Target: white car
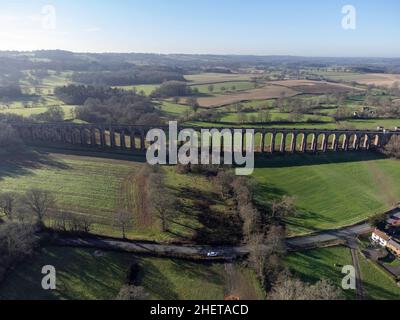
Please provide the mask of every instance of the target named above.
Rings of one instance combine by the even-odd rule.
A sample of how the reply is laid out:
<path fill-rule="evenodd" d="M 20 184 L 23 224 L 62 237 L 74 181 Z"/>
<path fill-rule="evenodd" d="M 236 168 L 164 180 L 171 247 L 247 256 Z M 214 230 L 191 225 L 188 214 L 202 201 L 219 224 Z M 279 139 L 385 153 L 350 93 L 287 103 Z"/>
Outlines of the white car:
<path fill-rule="evenodd" d="M 219 255 L 219 253 L 217 252 L 211 251 L 207 253 L 207 257 L 218 257 Z"/>

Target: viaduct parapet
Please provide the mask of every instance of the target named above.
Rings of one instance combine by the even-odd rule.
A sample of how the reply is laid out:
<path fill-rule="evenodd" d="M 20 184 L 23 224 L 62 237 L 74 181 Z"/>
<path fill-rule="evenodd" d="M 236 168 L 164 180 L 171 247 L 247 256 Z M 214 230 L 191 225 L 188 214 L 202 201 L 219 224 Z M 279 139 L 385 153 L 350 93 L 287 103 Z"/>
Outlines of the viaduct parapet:
<path fill-rule="evenodd" d="M 282 128 L 235 128 L 220 128 L 233 133 L 235 129 L 244 134 L 246 130 L 250 129 L 254 130 L 255 138 L 254 152 L 259 153 L 283 153 L 288 152 L 293 153 L 297 152 L 304 153 L 308 152 L 312 153 L 334 151 L 365 150 L 382 147 L 393 135 L 400 135 L 400 131 L 390 131 L 382 129 L 372 130 L 349 130 Z M 27 142 L 35 142 L 78 145 L 86 147 L 121 150 L 143 151 L 147 148 L 146 139 L 147 132 L 153 127 L 143 126 L 115 125 L 91 125 L 69 124 L 24 124 L 12 124 L 21 137 Z M 183 126 L 177 129 L 192 129 L 200 133 L 202 129 L 210 128 L 190 127 Z M 160 128 L 168 132 L 168 126 Z"/>

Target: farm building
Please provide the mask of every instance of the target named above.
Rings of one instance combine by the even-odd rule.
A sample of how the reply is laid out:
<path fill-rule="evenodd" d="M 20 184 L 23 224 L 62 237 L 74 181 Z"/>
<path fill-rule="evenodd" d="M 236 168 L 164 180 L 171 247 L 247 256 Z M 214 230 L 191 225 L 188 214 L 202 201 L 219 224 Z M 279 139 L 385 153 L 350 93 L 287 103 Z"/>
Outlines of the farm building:
<path fill-rule="evenodd" d="M 400 257 L 400 244 L 397 242 L 393 240 L 389 240 L 386 247 L 389 251 L 398 257 Z"/>
<path fill-rule="evenodd" d="M 381 231 L 377 229 L 375 229 L 372 234 L 372 240 L 377 243 L 383 247 L 386 247 L 388 243 L 391 239 L 386 233 Z"/>
<path fill-rule="evenodd" d="M 390 217 L 387 221 L 388 225 L 393 226 L 400 226 L 400 213 L 396 213 L 396 214 L 390 216 Z"/>

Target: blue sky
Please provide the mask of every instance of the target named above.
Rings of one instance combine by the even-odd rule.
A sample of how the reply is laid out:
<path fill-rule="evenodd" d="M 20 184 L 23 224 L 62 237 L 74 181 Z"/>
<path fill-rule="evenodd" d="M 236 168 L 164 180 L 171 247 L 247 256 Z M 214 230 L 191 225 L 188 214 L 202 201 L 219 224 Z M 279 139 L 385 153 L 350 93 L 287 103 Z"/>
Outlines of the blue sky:
<path fill-rule="evenodd" d="M 363 56 L 400 57 L 400 1 L 396 0 L 303 0 L 143 0 L 0 0 L 0 50 L 62 49 L 85 52 L 132 52 L 237 54 L 327 56 Z M 356 30 L 346 30 L 342 29 L 342 9 L 343 5 L 352 5 L 356 10 Z"/>

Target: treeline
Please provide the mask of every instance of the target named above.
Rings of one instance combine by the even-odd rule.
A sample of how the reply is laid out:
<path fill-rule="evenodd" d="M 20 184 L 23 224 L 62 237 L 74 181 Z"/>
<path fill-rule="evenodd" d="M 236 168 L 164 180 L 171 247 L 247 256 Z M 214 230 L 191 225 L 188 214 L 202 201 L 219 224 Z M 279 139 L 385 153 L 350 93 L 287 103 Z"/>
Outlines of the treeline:
<path fill-rule="evenodd" d="M 193 92 L 191 88 L 184 82 L 178 81 L 169 81 L 165 82 L 150 95 L 154 98 L 160 98 L 179 97 L 188 96 L 192 94 Z"/>
<path fill-rule="evenodd" d="M 144 227 L 152 227 L 156 225 L 161 232 L 167 232 L 172 218 L 175 216 L 177 200 L 166 185 L 164 171 L 159 167 L 146 165 L 138 172 L 135 178 L 135 182 L 137 186 L 134 202 L 135 206 L 134 210 L 137 218 L 137 223 Z"/>
<path fill-rule="evenodd" d="M 116 123 L 129 124 L 156 125 L 161 123 L 159 112 L 154 106 L 150 98 L 132 91 L 127 91 L 115 89 L 107 87 L 99 87 L 79 85 L 70 85 L 68 86 L 60 87 L 55 90 L 57 97 L 67 104 L 76 104 L 83 105 L 75 110 L 76 118 L 91 123 Z"/>
<path fill-rule="evenodd" d="M 76 73 L 72 76 L 72 80 L 76 82 L 88 85 L 103 86 L 120 86 L 144 84 L 156 84 L 172 80 L 181 81 L 185 80 L 182 73 L 172 69 L 158 68 L 149 67 L 133 68 L 131 66 L 129 70 L 124 70 L 108 72 L 98 72 Z"/>
<path fill-rule="evenodd" d="M 12 99 L 19 99 L 25 97 L 20 87 L 21 86 L 13 85 L 9 85 L 7 86 L 0 86 L 0 99 L 5 99 L 3 98 Z"/>
<path fill-rule="evenodd" d="M 126 92 L 121 94 L 117 93 L 117 94 L 103 100 L 98 98 L 91 98 L 87 99 L 84 105 L 76 109 L 76 118 L 91 123 L 105 123 L 147 125 L 158 125 L 162 123 L 162 121 L 158 110 L 154 106 L 150 99 L 144 96 L 136 94 L 132 92 Z"/>
<path fill-rule="evenodd" d="M 57 97 L 62 101 L 67 104 L 74 105 L 83 105 L 88 98 L 92 98 L 102 100 L 104 100 L 116 95 L 121 95 L 124 93 L 120 90 L 106 87 L 99 87 L 79 85 L 67 85 L 69 86 L 57 87 L 54 92 Z"/>

